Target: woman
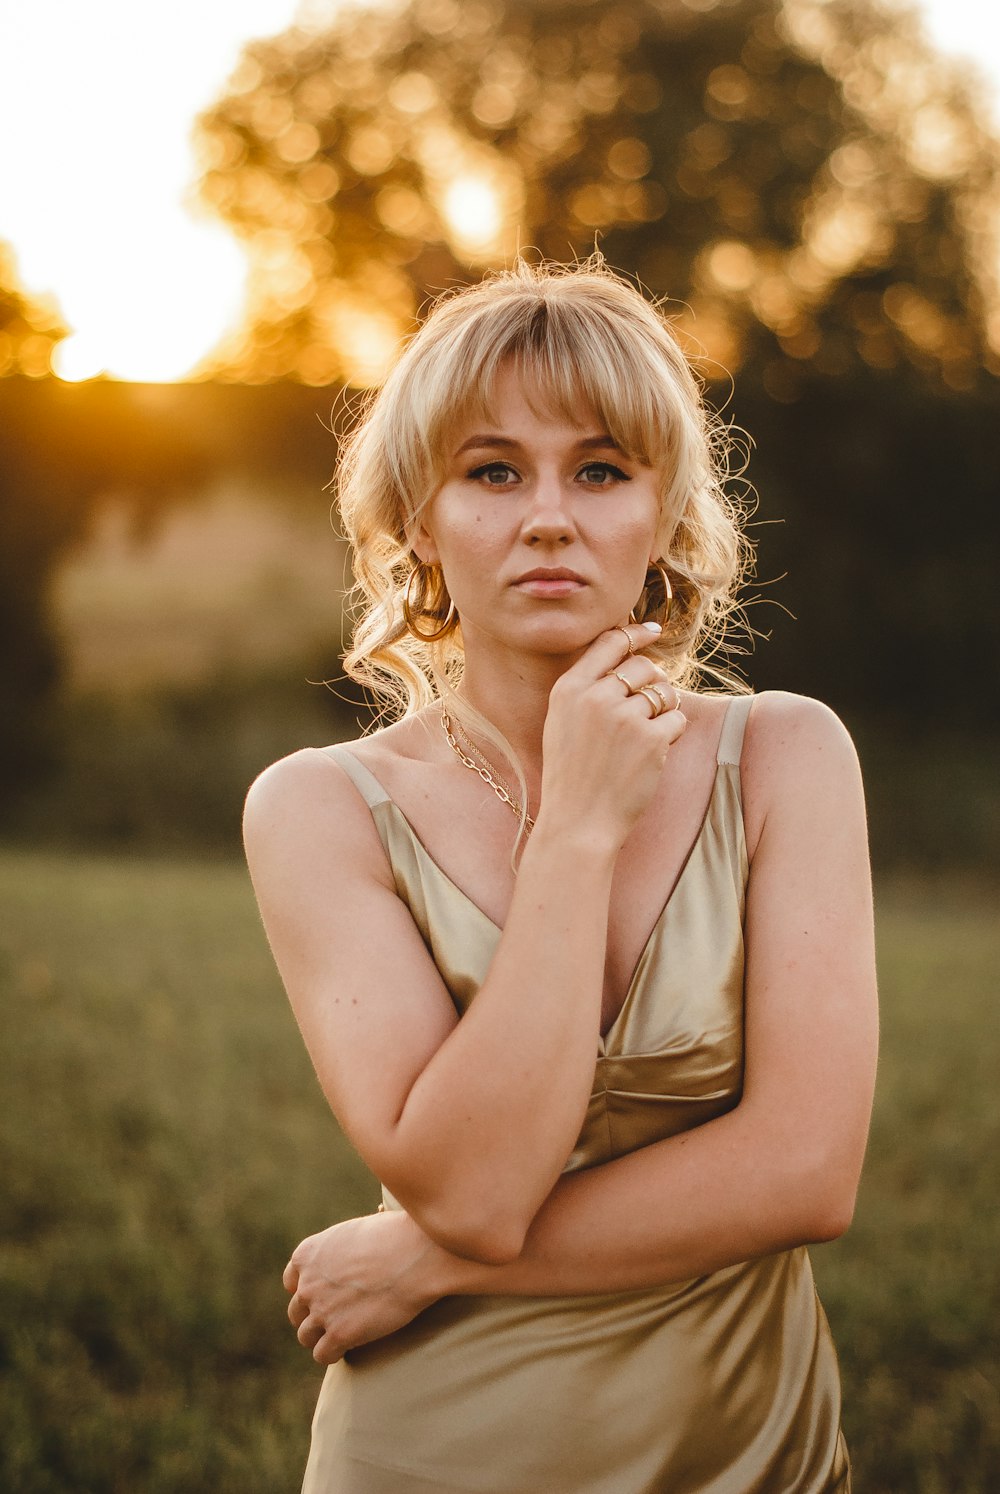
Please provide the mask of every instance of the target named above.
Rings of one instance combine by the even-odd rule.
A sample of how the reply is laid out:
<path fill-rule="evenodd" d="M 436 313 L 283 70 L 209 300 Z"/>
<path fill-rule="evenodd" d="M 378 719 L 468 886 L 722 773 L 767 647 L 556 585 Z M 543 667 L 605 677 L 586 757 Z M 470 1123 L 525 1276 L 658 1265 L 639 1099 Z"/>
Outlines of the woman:
<path fill-rule="evenodd" d="M 311 1494 L 487 1490 L 494 1494 L 797 1494 L 850 1488 L 835 1358 L 803 1245 L 841 1234 L 852 1214 L 869 1115 L 877 1043 L 871 905 L 861 785 L 850 739 L 828 709 L 803 697 L 699 694 L 694 655 L 729 609 L 744 550 L 722 487 L 720 446 L 670 326 L 626 283 L 593 262 L 575 271 L 524 265 L 438 303 L 372 403 L 341 464 L 340 499 L 366 606 L 347 665 L 356 678 L 397 682 L 401 719 L 348 748 L 302 751 L 268 769 L 249 794 L 246 831 L 249 860 L 269 939 L 326 1096 L 349 1138 L 384 1185 L 385 1212 L 336 1226 L 300 1244 L 284 1276 L 299 1339 L 327 1369 L 304 1487 Z"/>

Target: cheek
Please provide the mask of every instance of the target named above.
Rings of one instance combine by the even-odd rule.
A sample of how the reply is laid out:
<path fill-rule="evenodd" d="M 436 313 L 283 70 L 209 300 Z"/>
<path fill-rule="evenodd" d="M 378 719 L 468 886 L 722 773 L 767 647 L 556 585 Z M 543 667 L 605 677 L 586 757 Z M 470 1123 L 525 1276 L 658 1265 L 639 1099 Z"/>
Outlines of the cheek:
<path fill-rule="evenodd" d="M 435 532 L 439 557 L 451 594 L 463 595 L 468 601 L 473 601 L 500 571 L 507 560 L 511 546 L 509 527 L 504 525 L 501 514 L 495 506 L 485 504 L 475 507 L 465 506 L 460 524 L 440 523 Z"/>
<path fill-rule="evenodd" d="M 630 568 L 640 564 L 644 567 L 655 548 L 657 530 L 656 515 L 643 508 L 637 511 L 616 514 L 602 525 L 600 534 L 593 536 L 597 542 L 618 558 L 623 568 Z"/>
<path fill-rule="evenodd" d="M 505 520 L 503 506 L 485 502 L 477 505 L 464 504 L 459 522 L 444 522 L 440 527 L 439 542 L 443 553 L 467 560 L 483 556 L 495 547 L 511 543 L 510 522 Z"/>

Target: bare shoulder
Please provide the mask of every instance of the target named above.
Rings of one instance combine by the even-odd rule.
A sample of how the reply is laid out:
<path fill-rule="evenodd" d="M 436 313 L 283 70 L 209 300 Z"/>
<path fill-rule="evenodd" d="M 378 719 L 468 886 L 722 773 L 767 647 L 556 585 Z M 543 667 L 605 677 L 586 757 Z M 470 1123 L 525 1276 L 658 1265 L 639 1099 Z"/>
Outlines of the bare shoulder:
<path fill-rule="evenodd" d="M 252 875 L 280 874 L 293 867 L 297 872 L 319 863 L 344 865 L 345 853 L 349 854 L 351 867 L 363 873 L 368 870 L 381 881 L 387 881 L 387 863 L 368 805 L 334 755 L 326 749 L 304 748 L 272 764 L 255 779 L 247 794 L 243 820 L 244 843 Z"/>
<path fill-rule="evenodd" d="M 346 773 L 329 749 L 303 748 L 275 762 L 261 772 L 251 785 L 246 798 L 244 825 L 252 833 L 290 815 L 297 819 L 302 813 L 328 813 L 350 808 L 351 800 L 360 798 Z"/>
<path fill-rule="evenodd" d="M 849 733 L 837 714 L 817 699 L 786 692 L 770 691 L 756 696 L 750 712 L 741 767 L 748 842 L 755 845 L 767 819 L 778 814 L 810 814 L 814 819 L 864 806 L 857 752 Z"/>
<path fill-rule="evenodd" d="M 746 743 L 746 761 L 758 769 L 775 768 L 786 769 L 797 761 L 811 762 L 816 756 L 833 753 L 856 760 L 853 743 L 843 723 L 832 709 L 817 699 L 783 691 L 768 691 L 754 697 Z"/>

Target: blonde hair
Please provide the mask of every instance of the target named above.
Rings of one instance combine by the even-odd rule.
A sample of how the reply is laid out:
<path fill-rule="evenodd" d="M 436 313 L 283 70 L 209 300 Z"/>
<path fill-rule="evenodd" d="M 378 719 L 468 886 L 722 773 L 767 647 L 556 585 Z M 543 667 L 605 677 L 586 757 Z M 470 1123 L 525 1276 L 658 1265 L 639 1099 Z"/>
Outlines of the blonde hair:
<path fill-rule="evenodd" d="M 498 379 L 511 364 L 547 406 L 576 422 L 581 409 L 592 409 L 623 451 L 658 472 L 661 483 L 659 553 L 675 592 L 668 626 L 650 652 L 677 684 L 688 685 L 702 675 L 737 684 L 713 663 L 750 556 L 738 503 L 726 492 L 732 434 L 706 407 L 697 379 L 663 312 L 596 256 L 577 266 L 520 261 L 476 285 L 440 296 L 343 444 L 335 483 L 344 529 L 353 550 L 357 621 L 344 669 L 398 715 L 408 715 L 451 692 L 462 676 L 461 620 L 438 641 L 426 643 L 409 632 L 402 607 L 415 559 L 407 536 L 444 479 L 448 437 L 472 413 L 488 414 Z M 431 633 L 445 617 L 450 603 L 441 581 L 428 589 L 421 571 L 413 602 Z"/>

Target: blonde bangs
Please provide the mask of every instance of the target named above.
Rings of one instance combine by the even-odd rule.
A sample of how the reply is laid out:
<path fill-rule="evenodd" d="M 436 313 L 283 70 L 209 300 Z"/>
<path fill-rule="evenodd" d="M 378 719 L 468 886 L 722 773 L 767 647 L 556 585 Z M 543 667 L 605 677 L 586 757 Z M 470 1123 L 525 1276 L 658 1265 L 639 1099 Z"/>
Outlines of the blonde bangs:
<path fill-rule="evenodd" d="M 441 476 L 448 448 L 457 430 L 477 416 L 494 424 L 497 388 L 502 377 L 513 367 L 533 408 L 579 425 L 590 411 L 623 451 L 649 467 L 662 467 L 676 450 L 678 408 L 681 402 L 664 366 L 663 350 L 638 333 L 634 322 L 607 315 L 607 309 L 556 297 L 541 300 L 536 289 L 525 288 L 496 304 L 486 303 L 449 337 L 443 337 L 420 366 L 423 442 L 437 479 Z M 651 317 L 657 340 L 670 338 L 659 323 Z"/>

